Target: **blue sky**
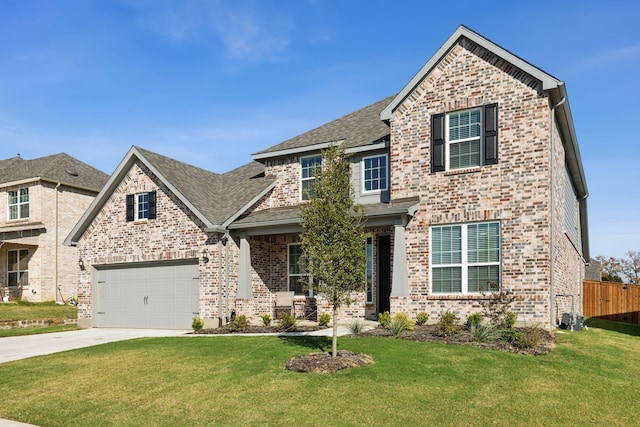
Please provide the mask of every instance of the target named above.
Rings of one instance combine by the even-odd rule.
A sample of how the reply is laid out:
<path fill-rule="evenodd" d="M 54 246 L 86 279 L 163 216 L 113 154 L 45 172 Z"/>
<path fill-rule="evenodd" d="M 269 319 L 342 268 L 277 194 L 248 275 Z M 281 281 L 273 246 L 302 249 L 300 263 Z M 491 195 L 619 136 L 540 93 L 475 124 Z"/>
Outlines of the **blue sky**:
<path fill-rule="evenodd" d="M 482 2 L 280 0 L 230 1 L 111 0 L 0 0 L 0 159 L 20 155 L 28 159 L 64 152 L 111 174 L 132 144 L 216 172 L 225 172 L 250 161 L 251 154 L 398 92 L 462 23 L 566 83 L 589 188 L 589 218 L 592 255 L 622 256 L 627 250 L 640 250 L 640 141 L 635 134 L 640 96 L 640 25 L 640 3 L 633 1 L 590 1 Z"/>

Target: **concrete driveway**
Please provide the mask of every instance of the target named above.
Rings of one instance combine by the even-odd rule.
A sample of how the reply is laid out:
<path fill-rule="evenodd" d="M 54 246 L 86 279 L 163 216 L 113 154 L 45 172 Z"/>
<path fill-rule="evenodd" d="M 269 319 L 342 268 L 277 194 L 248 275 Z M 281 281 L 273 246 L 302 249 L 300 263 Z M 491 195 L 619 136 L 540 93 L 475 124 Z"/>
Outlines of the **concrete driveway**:
<path fill-rule="evenodd" d="M 23 359 L 36 356 L 44 355 L 97 345 L 112 342 L 145 337 L 164 337 L 185 335 L 189 331 L 185 330 L 127 329 L 98 328 L 45 334 L 0 338 L 0 363 Z"/>

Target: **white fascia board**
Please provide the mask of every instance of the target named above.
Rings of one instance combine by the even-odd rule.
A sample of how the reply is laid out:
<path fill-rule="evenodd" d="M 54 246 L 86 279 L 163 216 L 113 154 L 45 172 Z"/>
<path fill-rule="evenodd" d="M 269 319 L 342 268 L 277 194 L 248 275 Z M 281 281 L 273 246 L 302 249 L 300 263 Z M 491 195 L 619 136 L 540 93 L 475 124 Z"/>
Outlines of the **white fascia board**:
<path fill-rule="evenodd" d="M 32 178 L 28 178 L 20 180 L 8 182 L 0 184 L 0 188 L 10 187 L 23 185 L 26 184 L 38 181 L 42 179 L 39 177 L 30 177 Z"/>
<path fill-rule="evenodd" d="M 461 25 L 456 30 L 419 71 L 399 93 L 393 100 L 381 113 L 381 120 L 387 121 L 393 120 L 393 113 L 400 104 L 427 76 L 433 69 L 455 45 L 460 38 L 464 37 L 468 39 L 512 64 L 526 73 L 541 81 L 543 90 L 549 90 L 557 87 L 560 82 L 559 80 L 515 55 L 471 30 Z"/>
<path fill-rule="evenodd" d="M 332 145 L 340 145 L 346 141 L 344 140 L 339 140 L 335 141 L 322 143 L 306 146 L 287 149 L 264 153 L 260 153 L 252 154 L 252 160 L 259 161 L 264 159 L 288 155 L 322 150 L 329 148 Z"/>

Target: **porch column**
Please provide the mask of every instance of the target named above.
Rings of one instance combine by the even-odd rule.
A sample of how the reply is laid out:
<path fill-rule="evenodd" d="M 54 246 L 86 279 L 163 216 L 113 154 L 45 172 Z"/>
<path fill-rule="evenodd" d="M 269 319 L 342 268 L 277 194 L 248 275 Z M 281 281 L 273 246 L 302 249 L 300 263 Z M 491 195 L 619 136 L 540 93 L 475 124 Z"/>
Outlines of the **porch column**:
<path fill-rule="evenodd" d="M 241 298 L 252 299 L 251 263 L 250 246 L 246 233 L 240 233 L 240 240 L 239 266 L 238 277 L 238 288 L 237 297 Z"/>
<path fill-rule="evenodd" d="M 408 281 L 408 270 L 406 256 L 405 223 L 405 219 L 404 218 L 395 222 L 394 225 L 394 237 L 393 260 L 393 268 L 391 290 L 391 296 L 409 296 Z"/>

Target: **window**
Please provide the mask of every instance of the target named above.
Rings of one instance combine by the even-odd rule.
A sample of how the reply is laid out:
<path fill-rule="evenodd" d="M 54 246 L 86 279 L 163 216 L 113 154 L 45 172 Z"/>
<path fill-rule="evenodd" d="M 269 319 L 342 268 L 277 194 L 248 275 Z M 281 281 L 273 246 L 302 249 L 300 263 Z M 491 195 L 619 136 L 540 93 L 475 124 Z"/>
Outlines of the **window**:
<path fill-rule="evenodd" d="M 312 290 L 310 285 L 309 274 L 305 272 L 303 261 L 303 252 L 301 246 L 298 244 L 290 244 L 288 247 L 288 271 L 289 291 L 294 291 L 295 295 L 312 295 Z M 308 292 L 305 291 L 305 287 L 309 288 Z"/>
<path fill-rule="evenodd" d="M 431 288 L 433 293 L 443 293 L 448 294 L 465 293 L 495 292 L 500 290 L 501 243 L 499 222 L 469 224 L 440 226 L 431 227 Z"/>
<path fill-rule="evenodd" d="M 373 303 L 373 247 L 372 238 L 367 238 L 366 245 L 366 303 Z"/>
<path fill-rule="evenodd" d="M 301 168 L 301 200 L 308 200 L 311 193 L 311 186 L 315 181 L 315 176 L 320 169 L 322 164 L 322 158 L 321 154 L 316 156 L 300 158 Z"/>
<path fill-rule="evenodd" d="M 565 228 L 567 233 L 574 243 L 574 244 L 578 245 L 580 241 L 579 222 L 579 210 L 578 201 L 568 169 L 565 169 Z"/>
<path fill-rule="evenodd" d="M 127 221 L 156 219 L 156 191 L 151 192 L 141 193 L 136 195 L 130 194 L 126 196 L 126 209 Z"/>
<path fill-rule="evenodd" d="M 369 192 L 387 190 L 388 173 L 387 162 L 387 154 L 376 156 L 363 158 L 363 192 Z"/>
<path fill-rule="evenodd" d="M 29 189 L 27 188 L 16 190 L 12 190 L 8 191 L 8 201 L 9 219 L 12 220 L 20 219 L 24 219 L 29 217 Z"/>
<path fill-rule="evenodd" d="M 22 286 L 28 286 L 28 249 L 21 249 L 19 250 L 11 250 L 7 251 L 8 262 L 7 265 L 7 285 L 11 287 Z"/>
<path fill-rule="evenodd" d="M 456 170 L 498 163 L 498 142 L 497 103 L 482 107 L 447 113 L 435 114 L 431 116 L 431 171 L 436 172 L 448 170 Z"/>
<path fill-rule="evenodd" d="M 479 109 L 473 109 L 447 114 L 447 149 L 449 154 L 448 159 L 448 170 L 467 168 L 480 166 L 481 113 Z"/>

